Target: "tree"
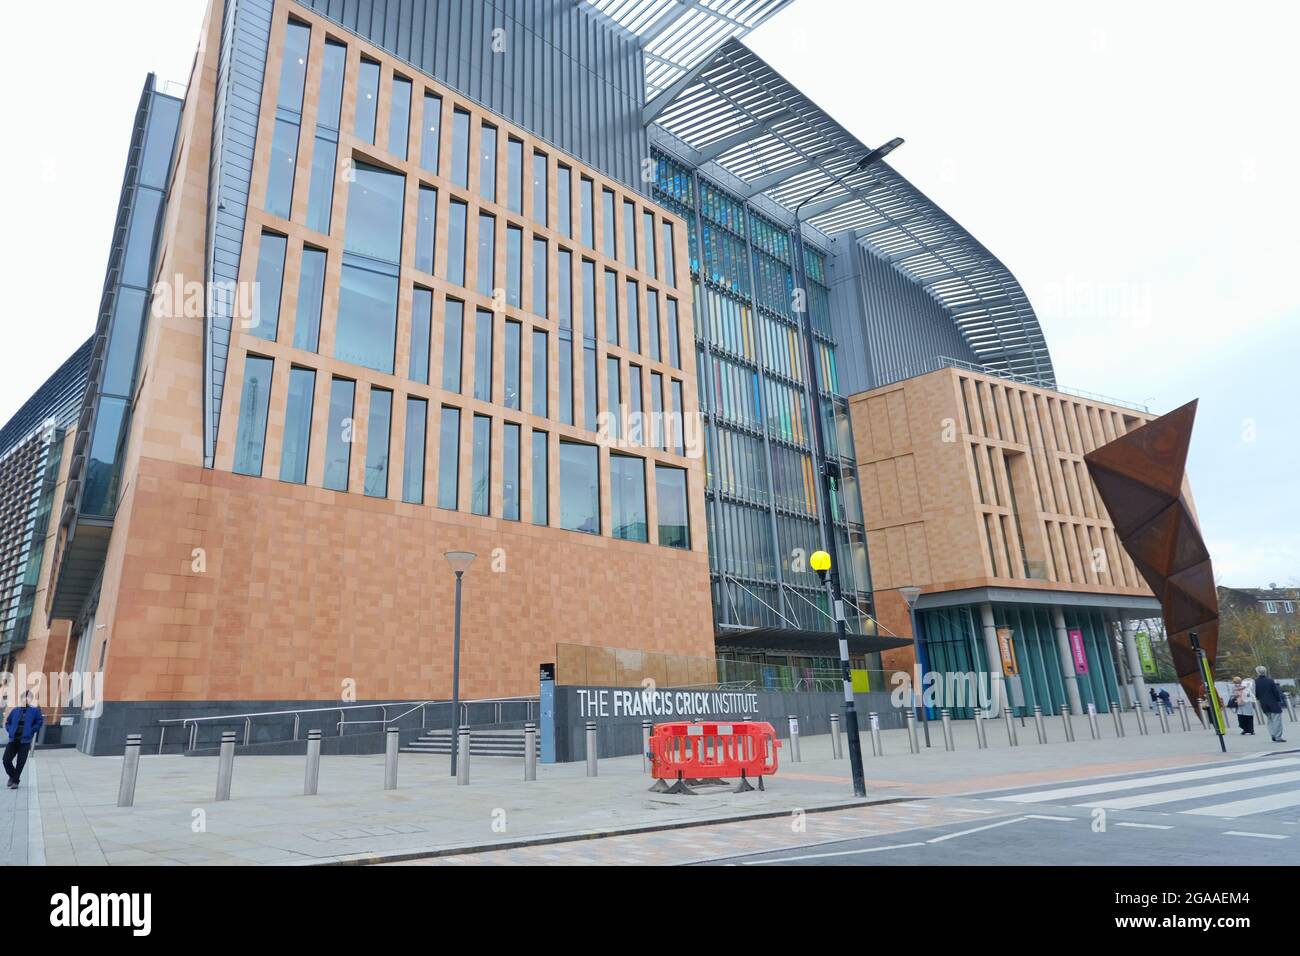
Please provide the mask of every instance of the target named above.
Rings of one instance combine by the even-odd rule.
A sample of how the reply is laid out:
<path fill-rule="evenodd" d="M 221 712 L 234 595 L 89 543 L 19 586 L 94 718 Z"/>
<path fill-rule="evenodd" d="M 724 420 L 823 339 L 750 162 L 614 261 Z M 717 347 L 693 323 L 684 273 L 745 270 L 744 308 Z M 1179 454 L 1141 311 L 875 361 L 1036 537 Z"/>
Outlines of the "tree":
<path fill-rule="evenodd" d="M 1229 679 L 1233 676 L 1253 677 L 1255 667 L 1262 664 L 1268 668 L 1271 676 L 1286 677 L 1300 673 L 1300 631 L 1295 624 L 1264 613 L 1260 609 L 1252 608 L 1248 610 L 1228 609 L 1221 615 L 1218 653 L 1215 670 L 1219 679 Z"/>

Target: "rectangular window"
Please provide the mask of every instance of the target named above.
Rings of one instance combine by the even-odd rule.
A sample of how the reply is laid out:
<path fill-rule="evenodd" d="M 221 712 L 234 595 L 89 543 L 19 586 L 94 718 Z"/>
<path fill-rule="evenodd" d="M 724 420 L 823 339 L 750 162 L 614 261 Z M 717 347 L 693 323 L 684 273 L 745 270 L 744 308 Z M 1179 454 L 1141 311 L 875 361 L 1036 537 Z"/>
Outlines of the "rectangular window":
<path fill-rule="evenodd" d="M 423 384 L 429 383 L 430 347 L 433 294 L 431 290 L 415 286 L 413 291 L 410 348 L 408 376 L 411 380 Z"/>
<path fill-rule="evenodd" d="M 257 288 L 254 314 L 247 330 L 250 335 L 270 341 L 276 341 L 278 326 L 278 318 L 284 273 L 287 238 L 281 235 L 263 232 L 261 238 L 256 277 Z"/>
<path fill-rule="evenodd" d="M 277 107 L 297 112 L 301 111 L 306 76 L 308 52 L 310 41 L 310 27 L 302 22 L 288 20 L 284 42 Z"/>
<path fill-rule="evenodd" d="M 477 290 L 479 294 L 489 298 L 493 297 L 495 288 L 495 235 L 496 217 L 490 214 L 480 212 L 478 219 L 477 258 Z"/>
<path fill-rule="evenodd" d="M 652 419 L 651 445 L 665 450 L 664 440 L 663 417 L 663 397 L 662 374 L 651 371 L 650 376 L 650 392 Z"/>
<path fill-rule="evenodd" d="M 382 498 L 387 497 L 389 460 L 391 435 L 392 391 L 373 387 L 370 390 L 370 404 L 367 434 L 367 447 L 365 469 L 364 492 L 367 496 Z"/>
<path fill-rule="evenodd" d="M 270 393 L 272 384 L 273 363 L 272 359 L 250 354 L 246 357 L 238 429 L 236 435 L 235 457 L 233 471 L 239 475 L 261 476 Z"/>
<path fill-rule="evenodd" d="M 468 188 L 469 150 L 469 127 L 470 117 L 468 112 L 458 108 L 453 110 L 452 149 L 452 166 L 451 177 L 453 184 L 463 188 Z"/>
<path fill-rule="evenodd" d="M 600 534 L 599 458 L 597 446 L 564 441 L 560 441 L 560 483 L 561 503 L 560 528 L 596 535 Z"/>
<path fill-rule="evenodd" d="M 332 381 L 326 441 L 326 452 L 324 474 L 324 488 L 346 492 L 349 484 L 350 458 L 353 428 L 352 420 L 356 382 L 346 379 L 334 378 Z"/>
<path fill-rule="evenodd" d="M 612 259 L 617 258 L 615 214 L 615 196 L 612 190 L 606 188 L 602 190 L 602 252 L 607 258 Z"/>
<path fill-rule="evenodd" d="M 670 297 L 666 299 L 668 333 L 668 362 L 674 368 L 681 369 L 680 348 L 680 335 L 678 311 L 678 304 L 676 299 Z"/>
<path fill-rule="evenodd" d="M 690 549 L 689 528 L 689 517 L 686 478 L 686 470 L 658 464 L 655 468 L 657 509 L 658 541 L 660 545 L 683 549 Z"/>
<path fill-rule="evenodd" d="M 650 275 L 658 277 L 655 243 L 654 214 L 647 209 L 643 213 L 645 259 L 646 263 L 644 271 Z"/>
<path fill-rule="evenodd" d="M 473 514 L 487 516 L 490 511 L 491 470 L 490 466 L 491 450 L 491 418 L 483 415 L 473 415 L 473 448 L 471 484 L 471 510 Z"/>
<path fill-rule="evenodd" d="M 607 387 L 607 417 L 609 434 L 613 439 L 621 438 L 622 433 L 621 422 L 622 408 L 620 373 L 620 362 L 617 357 L 607 357 L 607 369 L 606 373 Z"/>
<path fill-rule="evenodd" d="M 507 268 L 506 285 L 506 301 L 508 306 L 521 307 L 522 263 L 522 229 L 514 225 L 507 225 L 507 251 L 506 264 Z"/>
<path fill-rule="evenodd" d="M 308 199 L 307 226 L 314 231 L 328 235 L 331 228 L 334 181 L 336 176 L 335 167 L 337 156 L 337 143 L 323 135 L 317 135 L 312 160 Z"/>
<path fill-rule="evenodd" d="M 423 124 L 421 140 L 421 168 L 437 175 L 439 168 L 442 98 L 436 94 L 427 91 L 424 95 Z"/>
<path fill-rule="evenodd" d="M 627 346 L 630 351 L 640 353 L 641 347 L 639 305 L 639 292 L 637 283 L 629 278 L 626 282 L 626 304 Z"/>
<path fill-rule="evenodd" d="M 447 298 L 445 302 L 444 317 L 443 369 L 442 386 L 444 390 L 457 393 L 461 391 L 462 355 L 462 348 L 464 317 L 464 304 L 458 300 Z"/>
<path fill-rule="evenodd" d="M 467 205 L 461 201 L 452 199 L 449 206 L 447 280 L 455 285 L 465 286 L 465 262 Z"/>
<path fill-rule="evenodd" d="M 328 38 L 324 45 L 324 55 L 317 116 L 318 127 L 324 127 L 335 131 L 339 130 L 346 67 L 347 47 L 343 44 Z"/>
<path fill-rule="evenodd" d="M 617 274 L 612 270 L 606 270 L 604 274 L 604 307 L 607 341 L 613 344 L 619 344 L 620 336 L 617 297 Z"/>
<path fill-rule="evenodd" d="M 637 244 L 635 222 L 635 203 L 629 200 L 624 200 L 623 211 L 624 262 L 631 268 L 636 268 L 637 262 Z"/>
<path fill-rule="evenodd" d="M 532 336 L 532 377 L 531 410 L 533 415 L 544 418 L 548 416 L 548 335 L 546 331 L 534 329 Z"/>
<path fill-rule="evenodd" d="M 374 144 L 377 111 L 378 91 L 380 76 L 380 65 L 376 62 L 363 58 L 360 64 L 355 118 L 354 133 L 358 138 L 368 143 Z"/>
<path fill-rule="evenodd" d="M 557 299 L 558 323 L 561 328 L 572 328 L 572 255 L 568 250 L 558 249 L 557 283 Z"/>
<path fill-rule="evenodd" d="M 573 346 L 572 333 L 568 331 L 560 331 L 558 344 L 559 352 L 558 358 L 559 380 L 560 420 L 565 424 L 574 424 L 573 391 Z"/>
<path fill-rule="evenodd" d="M 595 339 L 596 331 L 595 263 L 584 258 L 582 262 L 583 332 L 584 337 Z"/>
<path fill-rule="evenodd" d="M 443 406 L 441 412 L 439 447 L 439 466 L 438 507 L 455 511 L 458 507 L 459 453 L 460 441 L 460 409 L 449 406 Z"/>
<path fill-rule="evenodd" d="M 670 222 L 666 221 L 662 223 L 662 252 L 664 263 L 664 281 L 671 286 L 676 286 L 674 239 L 674 231 Z"/>
<path fill-rule="evenodd" d="M 646 514 L 645 475 L 645 462 L 643 458 L 612 453 L 610 459 L 611 511 L 613 537 L 625 540 L 648 541 L 648 530 Z"/>
<path fill-rule="evenodd" d="M 544 526 L 548 524 L 549 501 L 548 496 L 548 433 L 540 431 L 533 431 L 531 439 L 531 478 L 532 520 L 534 524 Z"/>
<path fill-rule="evenodd" d="M 280 480 L 303 485 L 306 480 L 314 399 L 315 373 L 312 369 L 293 367 L 290 372 L 289 389 L 281 457 Z"/>
<path fill-rule="evenodd" d="M 435 188 L 421 184 L 418 191 L 417 230 L 415 257 L 415 267 L 423 272 L 432 274 L 434 270 L 436 237 L 437 192 Z"/>
<path fill-rule="evenodd" d="M 586 177 L 581 177 L 580 188 L 581 241 L 585 247 L 595 248 L 594 233 L 594 186 L 592 180 Z"/>
<path fill-rule="evenodd" d="M 672 397 L 672 419 L 671 423 L 673 442 L 673 451 L 679 455 L 684 455 L 684 433 L 685 423 L 684 418 L 683 389 L 681 381 L 674 379 L 670 381 Z"/>
<path fill-rule="evenodd" d="M 505 323 L 504 388 L 504 403 L 507 408 L 518 410 L 521 405 L 520 386 L 521 366 L 521 340 L 522 328 L 519 322 L 509 320 Z"/>
<path fill-rule="evenodd" d="M 273 215 L 286 219 L 290 218 L 300 128 L 298 123 L 276 118 L 274 126 L 271 160 L 268 175 L 266 210 Z"/>
<path fill-rule="evenodd" d="M 519 481 L 520 459 L 520 427 L 517 423 L 505 422 L 503 429 L 503 517 L 508 520 L 520 521 L 520 498 Z"/>
<path fill-rule="evenodd" d="M 598 408 L 597 357 L 594 345 L 588 344 L 583 347 L 584 401 L 584 426 L 591 431 L 596 431 L 598 427 Z"/>
<path fill-rule="evenodd" d="M 557 227 L 559 232 L 566 237 L 572 237 L 571 213 L 572 209 L 571 184 L 571 171 L 569 167 L 559 163 L 557 167 Z"/>
<path fill-rule="evenodd" d="M 532 212 L 532 220 L 544 226 L 548 225 L 548 176 L 547 172 L 548 160 L 545 154 L 538 152 L 534 152 L 533 157 Z"/>
<path fill-rule="evenodd" d="M 658 294 L 656 290 L 647 288 L 646 295 L 646 323 L 649 342 L 649 353 L 652 361 L 662 361 L 661 342 L 661 333 L 659 321 Z"/>
<path fill-rule="evenodd" d="M 400 262 L 405 195 L 405 176 L 361 161 L 353 164 L 353 178 L 350 184 L 344 245 L 345 251 L 395 265 Z"/>
<path fill-rule="evenodd" d="M 533 254 L 532 269 L 533 273 L 532 292 L 532 310 L 533 314 L 544 317 L 548 315 L 548 244 L 546 240 L 535 236 L 533 240 Z"/>
<path fill-rule="evenodd" d="M 491 402 L 492 395 L 493 312 L 479 308 L 476 312 L 475 357 L 473 395 L 475 399 Z"/>
<path fill-rule="evenodd" d="M 488 202 L 496 202 L 497 146 L 497 128 L 483 122 L 480 126 L 479 162 L 480 168 L 480 196 Z"/>
<path fill-rule="evenodd" d="M 409 79 L 394 74 L 392 85 L 388 151 L 404 160 L 408 157 L 409 130 L 412 84 Z"/>
<path fill-rule="evenodd" d="M 427 422 L 427 400 L 408 396 L 405 428 L 404 447 L 403 489 L 402 496 L 403 501 L 414 504 L 423 504 L 424 496 L 425 454 Z"/>
<path fill-rule="evenodd" d="M 642 371 L 640 367 L 630 363 L 628 367 L 629 382 L 628 399 L 629 407 L 628 430 L 628 440 L 635 444 L 643 444 L 645 440 L 644 418 L 643 413 L 643 394 Z"/>
<path fill-rule="evenodd" d="M 396 277 L 345 263 L 341 274 L 335 349 L 335 358 L 390 374 L 394 371 L 398 282 Z"/>
<path fill-rule="evenodd" d="M 294 329 L 293 347 L 307 351 L 316 352 L 319 346 L 319 337 L 327 263 L 327 253 L 323 250 L 305 246 L 303 250 L 298 298 Z"/>
<path fill-rule="evenodd" d="M 523 142 L 510 136 L 507 142 L 507 206 L 510 211 L 521 214 L 523 210 Z"/>

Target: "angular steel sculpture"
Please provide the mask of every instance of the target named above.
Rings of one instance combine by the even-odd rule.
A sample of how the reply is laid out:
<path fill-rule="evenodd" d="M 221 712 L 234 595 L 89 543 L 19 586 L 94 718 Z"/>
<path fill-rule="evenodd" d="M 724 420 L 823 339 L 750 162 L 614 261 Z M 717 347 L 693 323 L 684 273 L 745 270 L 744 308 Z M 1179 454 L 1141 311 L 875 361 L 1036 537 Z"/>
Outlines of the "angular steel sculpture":
<path fill-rule="evenodd" d="M 1219 621 L 1217 595 L 1209 554 L 1183 490 L 1186 458 L 1197 404 L 1195 400 L 1085 455 L 1086 465 L 1124 547 L 1162 605 L 1165 627 L 1178 679 L 1192 704 L 1203 694 L 1203 682 L 1188 634 L 1194 630 L 1212 667 L 1216 658 Z"/>

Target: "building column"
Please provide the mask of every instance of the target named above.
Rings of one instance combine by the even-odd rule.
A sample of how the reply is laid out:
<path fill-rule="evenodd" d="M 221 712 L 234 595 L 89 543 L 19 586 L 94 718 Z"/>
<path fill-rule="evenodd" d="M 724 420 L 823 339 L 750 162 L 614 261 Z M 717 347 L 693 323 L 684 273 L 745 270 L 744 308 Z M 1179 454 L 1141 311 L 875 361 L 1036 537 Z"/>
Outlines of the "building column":
<path fill-rule="evenodd" d="M 987 717 L 994 718 L 1000 716 L 1002 704 L 1010 705 L 1009 694 L 1002 668 L 1002 664 L 997 637 L 997 630 L 991 604 L 986 602 L 980 605 L 980 614 L 987 661 L 991 677 L 992 700 L 987 712 Z"/>
<path fill-rule="evenodd" d="M 1127 615 L 1122 613 L 1121 618 L 1123 634 L 1123 640 L 1135 701 L 1138 706 L 1145 707 L 1149 705 L 1149 697 L 1136 644 L 1135 634 L 1136 630 L 1136 622 Z"/>
<path fill-rule="evenodd" d="M 1071 712 L 1076 715 L 1083 715 L 1083 709 L 1074 662 L 1062 609 L 1058 606 L 1052 606 L 1052 619 L 1058 649 L 1059 663 Z"/>

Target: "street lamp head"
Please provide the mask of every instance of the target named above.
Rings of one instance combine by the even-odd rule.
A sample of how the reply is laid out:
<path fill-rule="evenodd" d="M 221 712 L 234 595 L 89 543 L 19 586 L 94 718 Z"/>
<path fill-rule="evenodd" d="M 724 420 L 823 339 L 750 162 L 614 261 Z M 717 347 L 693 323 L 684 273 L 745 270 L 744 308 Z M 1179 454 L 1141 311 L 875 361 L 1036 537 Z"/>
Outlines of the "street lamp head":
<path fill-rule="evenodd" d="M 910 609 L 915 603 L 921 592 L 921 588 L 916 586 L 905 586 L 898 589 L 900 594 L 904 599 Z"/>
<path fill-rule="evenodd" d="M 449 551 L 443 554 L 454 572 L 459 575 L 467 571 L 470 566 L 477 556 L 476 553 L 467 551 Z"/>
<path fill-rule="evenodd" d="M 819 574 L 823 575 L 830 570 L 832 563 L 832 559 L 828 552 L 821 550 L 813 552 L 809 559 L 809 564 L 812 569 Z"/>
<path fill-rule="evenodd" d="M 904 139 L 900 137 L 895 137 L 886 143 L 878 147 L 870 152 L 860 160 L 856 167 L 857 170 L 861 170 L 874 163 L 882 159 L 904 143 Z"/>

